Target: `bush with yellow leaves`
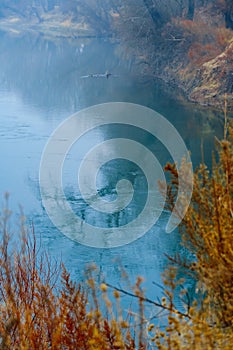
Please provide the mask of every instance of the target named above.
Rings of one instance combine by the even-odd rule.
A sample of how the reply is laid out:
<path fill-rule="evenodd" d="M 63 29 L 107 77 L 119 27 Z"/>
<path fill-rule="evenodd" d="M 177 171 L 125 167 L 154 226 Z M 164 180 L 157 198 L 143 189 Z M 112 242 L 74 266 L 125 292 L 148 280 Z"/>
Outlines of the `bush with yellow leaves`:
<path fill-rule="evenodd" d="M 173 265 L 164 275 L 167 295 L 167 304 L 170 310 L 165 331 L 157 329 L 152 339 L 158 349 L 166 350 L 171 349 L 202 349 L 231 350 L 233 346 L 233 127 L 225 125 L 224 139 L 220 141 L 216 139 L 216 151 L 213 155 L 212 167 L 211 171 L 202 163 L 194 174 L 194 183 L 192 200 L 187 213 L 181 225 L 182 243 L 195 256 L 195 260 L 189 264 L 178 256 L 169 258 Z M 173 301 L 175 289 L 179 283 L 176 279 L 176 274 L 180 267 L 186 269 L 187 273 L 197 279 L 197 287 L 198 293 L 194 302 L 184 304 L 186 316 L 179 315 Z M 173 210 L 179 183 L 178 176 L 175 165 L 168 164 L 166 168 L 171 176 L 171 184 L 168 192 L 169 196 L 167 206 L 169 210 Z M 181 294 L 188 293 L 184 290 Z"/>

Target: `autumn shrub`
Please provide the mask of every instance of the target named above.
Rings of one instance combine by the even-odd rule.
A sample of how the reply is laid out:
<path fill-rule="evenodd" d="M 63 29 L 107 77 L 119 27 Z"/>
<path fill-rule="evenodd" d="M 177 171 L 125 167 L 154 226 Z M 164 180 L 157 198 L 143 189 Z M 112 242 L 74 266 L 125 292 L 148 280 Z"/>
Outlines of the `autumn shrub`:
<path fill-rule="evenodd" d="M 202 21 L 195 20 L 195 21 L 179 19 L 174 19 L 173 22 L 175 28 L 179 28 L 181 31 L 180 36 L 187 44 L 187 55 L 189 59 L 192 66 L 200 67 L 204 63 L 209 61 L 221 54 L 225 50 L 229 44 L 233 39 L 233 33 L 231 30 L 224 27 L 218 27 L 210 25 Z"/>
<path fill-rule="evenodd" d="M 185 261 L 180 256 L 170 257 L 172 266 L 164 275 L 168 298 L 164 301 L 170 305 L 170 312 L 167 319 L 168 326 L 164 330 L 156 329 L 153 339 L 159 349 L 216 349 L 231 350 L 233 345 L 233 130 L 232 125 L 228 125 L 225 118 L 225 129 L 223 141 L 216 139 L 216 149 L 213 154 L 212 169 L 208 169 L 205 164 L 201 164 L 197 169 L 194 175 L 194 183 L 192 200 L 181 226 L 182 243 L 194 257 L 193 261 Z M 191 302 L 185 289 L 181 291 L 180 296 L 186 313 L 186 317 L 179 314 L 172 300 L 177 285 L 176 276 L 180 268 L 197 280 L 195 301 Z M 173 210 L 179 183 L 176 165 L 167 164 L 166 168 L 171 177 L 171 182 L 167 204 L 168 210 Z"/>
<path fill-rule="evenodd" d="M 9 232 L 9 219 L 11 214 L 7 206 L 1 214 L 0 227 L 1 234 L 0 253 L 0 349 L 8 350 L 35 349 L 74 349 L 81 350 L 140 349 L 146 349 L 142 334 L 142 327 L 138 327 L 139 332 L 137 337 L 132 334 L 133 327 L 128 316 L 124 318 L 123 312 L 112 313 L 111 302 L 107 294 L 107 287 L 104 283 L 97 285 L 93 276 L 89 274 L 85 286 L 72 281 L 68 272 L 63 265 L 52 262 L 46 253 L 42 253 L 37 245 L 34 231 L 27 233 L 23 220 L 21 225 L 20 236 L 12 236 Z M 112 299 L 119 303 L 119 292 L 114 291 Z M 135 287 L 139 294 L 140 284 L 140 279 Z M 143 315 L 142 304 L 140 301 L 141 315 Z M 100 290 L 103 296 L 97 295 Z"/>

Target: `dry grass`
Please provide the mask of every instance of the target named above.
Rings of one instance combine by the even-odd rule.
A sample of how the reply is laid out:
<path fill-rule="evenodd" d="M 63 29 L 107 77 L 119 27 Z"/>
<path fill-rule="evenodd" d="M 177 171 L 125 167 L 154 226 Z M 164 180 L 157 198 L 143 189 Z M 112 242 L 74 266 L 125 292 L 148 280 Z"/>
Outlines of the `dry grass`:
<path fill-rule="evenodd" d="M 90 288 L 86 288 L 73 282 L 64 266 L 58 266 L 50 261 L 48 255 L 39 252 L 34 233 L 27 234 L 24 224 L 21 225 L 21 232 L 20 243 L 17 248 L 12 248 L 13 241 L 8 229 L 10 213 L 9 209 L 4 209 L 1 220 L 0 271 L 0 348 L 5 350 L 20 349 L 75 349 L 90 350 L 99 349 L 103 350 L 118 349 L 145 349 L 140 335 L 137 339 L 132 336 L 128 322 L 120 313 L 116 317 L 111 310 L 111 303 L 107 296 L 105 285 L 97 286 L 93 277 L 89 276 L 87 283 Z M 61 279 L 61 288 L 55 288 L 59 275 Z M 104 301 L 106 311 L 104 317 L 101 310 Z M 98 290 L 102 290 L 102 298 L 97 297 Z M 114 291 L 116 301 L 119 297 L 118 292 Z"/>

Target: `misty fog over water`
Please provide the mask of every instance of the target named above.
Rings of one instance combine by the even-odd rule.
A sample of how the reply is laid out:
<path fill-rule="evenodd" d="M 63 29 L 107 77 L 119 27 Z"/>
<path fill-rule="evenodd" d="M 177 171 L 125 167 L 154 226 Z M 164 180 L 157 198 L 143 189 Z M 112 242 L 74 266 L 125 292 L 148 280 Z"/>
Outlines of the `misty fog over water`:
<path fill-rule="evenodd" d="M 160 274 L 166 263 L 165 255 L 180 251 L 178 231 L 171 236 L 164 231 L 169 214 L 164 212 L 159 220 L 149 232 L 141 238 L 125 246 L 111 249 L 98 249 L 84 246 L 67 238 L 53 225 L 42 205 L 39 187 L 39 169 L 41 156 L 49 137 L 59 124 L 74 113 L 93 105 L 108 102 L 130 102 L 152 108 L 169 120 L 179 132 L 191 153 L 194 168 L 201 159 L 200 145 L 203 141 L 206 161 L 210 163 L 214 134 L 223 132 L 218 117 L 221 113 L 210 111 L 206 119 L 207 112 L 180 99 L 164 83 L 142 75 L 133 73 L 131 68 L 134 63 L 134 57 L 125 57 L 124 48 L 119 41 L 104 39 L 49 40 L 42 36 L 27 33 L 18 35 L 0 32 L 0 159 L 1 163 L 0 182 L 1 197 L 7 190 L 10 194 L 10 205 L 15 214 L 19 213 L 19 203 L 22 207 L 29 223 L 34 225 L 36 234 L 41 240 L 42 245 L 48 250 L 52 257 L 61 258 L 76 280 L 81 280 L 85 266 L 93 261 L 113 284 L 117 282 L 121 273 L 117 260 L 121 264 L 132 279 L 139 275 L 144 275 L 149 293 L 153 294 L 157 287 L 152 286 L 152 281 L 161 282 Z M 67 199 L 75 210 L 80 210 L 83 216 L 88 215 L 90 208 L 82 201 L 78 202 L 79 198 L 76 192 L 76 170 L 72 168 L 75 157 L 80 157 L 79 149 L 87 147 L 94 140 L 98 142 L 118 135 L 115 129 L 104 127 L 85 136 L 82 145 L 76 147 L 66 165 L 64 179 Z M 143 176 L 139 169 L 125 162 L 120 162 L 104 169 L 102 188 L 104 196 L 111 194 L 112 189 L 111 184 L 117 171 L 129 177 L 135 186 L 135 191 L 141 191 L 141 195 L 137 199 L 132 210 L 136 212 L 143 203 L 146 187 L 142 184 Z M 140 140 L 156 154 L 162 166 L 171 159 L 167 149 L 150 135 L 122 127 L 118 132 Z M 117 217 L 113 214 L 111 222 L 103 222 L 104 226 L 118 224 Z M 108 79 L 104 77 L 94 78 L 90 75 L 104 75 L 107 70 L 113 74 Z M 71 168 L 74 173 L 70 173 Z"/>

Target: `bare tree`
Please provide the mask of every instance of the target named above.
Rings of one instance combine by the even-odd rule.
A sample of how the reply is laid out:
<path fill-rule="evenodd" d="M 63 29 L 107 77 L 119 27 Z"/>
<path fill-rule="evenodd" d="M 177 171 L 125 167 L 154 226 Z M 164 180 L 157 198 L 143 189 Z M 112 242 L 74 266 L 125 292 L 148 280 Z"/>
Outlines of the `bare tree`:
<path fill-rule="evenodd" d="M 143 0 L 143 2 L 151 17 L 156 27 L 157 26 L 161 26 L 164 22 L 161 15 L 157 9 L 153 1 L 154 0 Z"/>

